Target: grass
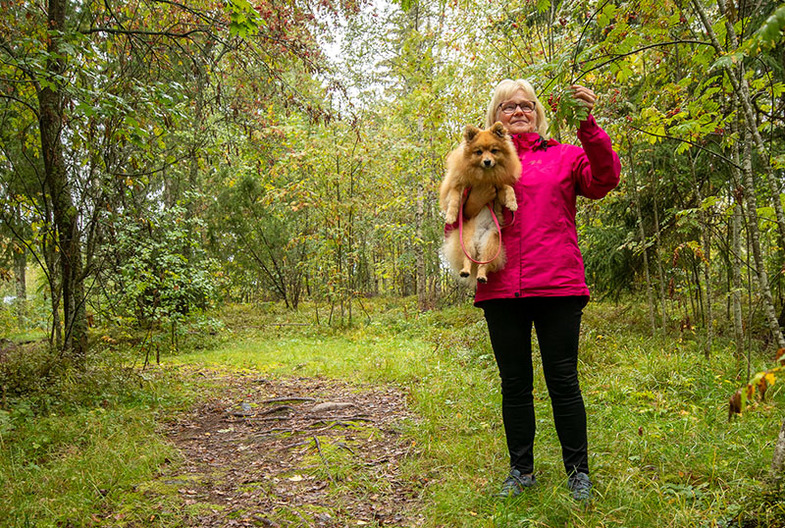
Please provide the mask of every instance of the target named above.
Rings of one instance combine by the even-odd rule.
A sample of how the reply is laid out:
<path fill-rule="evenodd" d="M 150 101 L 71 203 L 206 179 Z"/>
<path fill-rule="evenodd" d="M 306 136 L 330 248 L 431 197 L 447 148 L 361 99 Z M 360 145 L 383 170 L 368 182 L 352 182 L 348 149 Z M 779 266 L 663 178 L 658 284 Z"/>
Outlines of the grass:
<path fill-rule="evenodd" d="M 150 480 L 160 469 L 177 460 L 178 453 L 162 439 L 158 431 L 158 411 L 177 408 L 187 404 L 187 400 L 171 383 L 172 379 L 162 373 L 154 378 L 123 367 L 120 360 L 109 351 L 87 358 L 85 370 L 64 369 L 58 372 L 50 372 L 24 397 L 10 397 L 0 415 L 0 527 L 116 526 L 141 520 L 159 519 L 160 508 L 135 490 L 139 484 Z M 16 373 L 31 374 L 22 365 Z M 145 526 L 165 526 L 156 521 Z"/>
<path fill-rule="evenodd" d="M 537 488 L 506 503 L 492 497 L 506 473 L 508 463 L 501 420 L 498 376 L 481 312 L 467 305 L 419 315 L 409 303 L 381 299 L 366 303 L 352 328 L 334 329 L 316 324 L 312 306 L 295 313 L 270 305 L 260 309 L 228 307 L 223 314 L 227 329 L 206 348 L 163 357 L 164 368 L 191 365 L 251 371 L 267 377 L 320 376 L 374 384 L 394 384 L 407 390 L 418 422 L 401 425 L 415 449 L 402 470 L 408 479 L 422 483 L 423 515 L 429 527 L 725 527 L 734 516 L 760 519 L 760 526 L 784 526 L 783 497 L 764 483 L 782 418 L 783 392 L 775 383 L 764 401 L 729 422 L 726 399 L 740 384 L 731 351 L 718 337 L 710 359 L 705 359 L 700 343 L 691 336 L 650 338 L 635 322 L 644 319 L 628 311 L 622 319 L 616 306 L 591 302 L 585 311 L 579 369 L 589 417 L 590 458 L 597 500 L 585 508 L 570 501 L 542 373 L 535 377 L 535 403 L 538 420 L 536 455 Z M 54 526 L 89 518 L 109 512 L 126 516 L 113 525 L 154 516 L 153 526 L 177 526 L 180 518 L 142 493 L 160 466 L 177 458 L 155 432 L 155 412 L 172 412 L 188 400 L 170 380 L 150 380 L 144 389 L 107 407 L 78 405 L 75 411 L 27 420 L 18 408 L 0 415 L 0 474 L 0 526 Z M 324 453 L 335 476 L 356 470 L 344 452 L 325 444 Z M 772 365 L 772 358 L 757 357 L 753 371 Z"/>
<path fill-rule="evenodd" d="M 26 437 L 30 443 L 23 445 L 12 436 L 7 440 L 14 445 L 3 453 L 0 484 L 4 492 L 3 501 L 9 506 L 0 515 L 4 526 L 59 526 L 100 519 L 102 510 L 139 482 L 149 479 L 167 460 L 175 456 L 171 449 L 156 438 L 153 420 L 149 413 L 124 411 L 110 412 L 87 411 L 82 413 L 63 416 L 44 417 L 16 433 L 19 437 Z"/>

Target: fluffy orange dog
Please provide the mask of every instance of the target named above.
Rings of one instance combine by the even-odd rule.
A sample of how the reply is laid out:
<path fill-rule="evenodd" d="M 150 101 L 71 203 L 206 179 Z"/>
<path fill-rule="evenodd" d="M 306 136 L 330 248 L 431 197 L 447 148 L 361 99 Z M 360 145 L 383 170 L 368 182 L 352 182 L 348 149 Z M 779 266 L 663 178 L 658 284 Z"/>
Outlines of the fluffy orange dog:
<path fill-rule="evenodd" d="M 485 131 L 472 126 L 465 127 L 462 144 L 448 155 L 446 174 L 440 188 L 440 205 L 447 223 L 453 223 L 457 220 L 465 189 L 491 185 L 496 188 L 497 194 L 494 205 L 497 216 L 501 215 L 501 204 L 514 212 L 518 208 L 513 186 L 520 176 L 522 168 L 516 150 L 506 129 L 499 121 Z M 458 228 L 451 231 L 444 243 L 443 251 L 452 269 L 462 277 L 486 283 L 488 273 L 504 267 L 505 256 L 498 231 L 488 208 L 484 207 L 478 215 L 465 221 L 463 225 L 463 248 Z M 487 262 L 479 265 L 471 260 Z"/>

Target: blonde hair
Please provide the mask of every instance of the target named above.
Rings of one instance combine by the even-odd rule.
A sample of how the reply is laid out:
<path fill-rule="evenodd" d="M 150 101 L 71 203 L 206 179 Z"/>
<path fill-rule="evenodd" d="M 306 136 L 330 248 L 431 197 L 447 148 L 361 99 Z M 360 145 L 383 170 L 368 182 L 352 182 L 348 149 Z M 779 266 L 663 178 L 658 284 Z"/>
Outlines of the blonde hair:
<path fill-rule="evenodd" d="M 486 113 L 486 128 L 489 128 L 498 120 L 499 106 L 502 102 L 508 99 L 517 91 L 522 91 L 527 99 L 535 102 L 535 107 L 537 131 L 540 135 L 547 138 L 548 122 L 544 109 L 537 96 L 533 87 L 529 81 L 522 79 L 513 80 L 509 79 L 505 79 L 498 84 L 495 88 Z"/>

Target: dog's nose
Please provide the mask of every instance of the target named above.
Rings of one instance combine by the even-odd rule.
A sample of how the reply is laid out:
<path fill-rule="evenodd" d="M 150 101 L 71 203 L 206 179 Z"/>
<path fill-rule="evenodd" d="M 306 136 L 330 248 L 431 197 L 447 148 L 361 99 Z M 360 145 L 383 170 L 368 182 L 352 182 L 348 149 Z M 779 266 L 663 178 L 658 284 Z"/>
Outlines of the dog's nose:
<path fill-rule="evenodd" d="M 486 167 L 491 167 L 493 162 L 489 159 L 485 159 L 484 161 L 483 159 L 483 165 Z"/>

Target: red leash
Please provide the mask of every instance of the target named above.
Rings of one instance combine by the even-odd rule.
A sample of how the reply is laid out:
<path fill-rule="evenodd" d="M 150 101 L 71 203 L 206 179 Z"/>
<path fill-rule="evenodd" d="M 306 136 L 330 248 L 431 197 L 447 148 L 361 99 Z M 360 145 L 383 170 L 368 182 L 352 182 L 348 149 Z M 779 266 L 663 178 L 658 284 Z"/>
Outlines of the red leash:
<path fill-rule="evenodd" d="M 491 203 L 486 204 L 495 223 L 499 237 L 499 247 L 494 257 L 487 261 L 480 261 L 473 259 L 471 255 L 466 250 L 463 239 L 463 210 L 464 202 L 462 198 L 458 214 L 459 231 L 459 235 L 462 249 L 466 257 L 476 264 L 481 265 L 488 264 L 498 258 L 502 249 L 502 243 L 501 228 L 497 218 L 493 210 Z"/>

